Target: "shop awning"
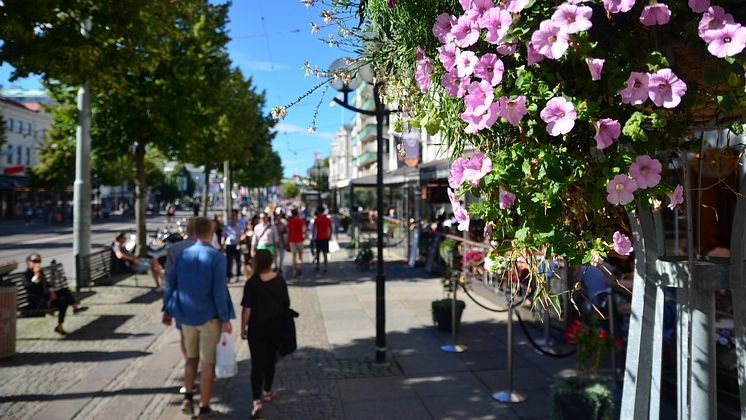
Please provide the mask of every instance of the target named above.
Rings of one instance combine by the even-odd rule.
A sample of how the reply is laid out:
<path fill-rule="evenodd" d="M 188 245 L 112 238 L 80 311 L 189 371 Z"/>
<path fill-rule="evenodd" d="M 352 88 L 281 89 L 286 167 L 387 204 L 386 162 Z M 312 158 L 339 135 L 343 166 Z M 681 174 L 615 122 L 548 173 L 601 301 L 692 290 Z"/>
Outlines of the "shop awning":
<path fill-rule="evenodd" d="M 384 185 L 400 185 L 409 182 L 415 182 L 419 180 L 418 172 L 419 172 L 417 168 L 402 167 L 396 170 L 385 173 L 383 177 Z M 350 181 L 350 185 L 354 187 L 372 187 L 376 186 L 376 174 L 368 176 L 357 178 Z"/>

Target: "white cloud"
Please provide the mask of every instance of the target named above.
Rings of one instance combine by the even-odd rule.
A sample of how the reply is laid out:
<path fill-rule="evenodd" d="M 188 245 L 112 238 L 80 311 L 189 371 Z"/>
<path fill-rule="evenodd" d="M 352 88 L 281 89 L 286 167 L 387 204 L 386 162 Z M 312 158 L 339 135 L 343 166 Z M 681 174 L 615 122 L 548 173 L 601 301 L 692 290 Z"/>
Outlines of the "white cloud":
<path fill-rule="evenodd" d="M 313 133 L 308 133 L 308 127 L 303 127 L 293 124 L 279 122 L 273 129 L 279 134 L 300 134 L 314 137 L 327 140 L 333 140 L 335 136 L 335 133 L 326 131 L 317 131 Z"/>

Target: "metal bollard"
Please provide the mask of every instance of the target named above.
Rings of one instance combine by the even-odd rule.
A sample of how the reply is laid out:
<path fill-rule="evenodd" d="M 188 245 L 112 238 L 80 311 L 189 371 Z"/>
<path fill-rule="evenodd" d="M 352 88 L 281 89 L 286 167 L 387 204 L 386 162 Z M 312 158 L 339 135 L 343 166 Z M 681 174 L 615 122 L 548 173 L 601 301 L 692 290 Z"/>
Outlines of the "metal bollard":
<path fill-rule="evenodd" d="M 494 400 L 505 403 L 517 403 L 525 401 L 527 397 L 513 388 L 513 368 L 512 361 L 513 339 L 512 327 L 513 319 L 513 298 L 512 295 L 508 300 L 509 307 L 508 308 L 507 335 L 507 360 L 508 382 L 508 386 L 507 390 L 494 393 L 492 397 Z"/>
<path fill-rule="evenodd" d="M 451 330 L 452 334 L 451 339 L 451 344 L 446 344 L 441 346 L 440 349 L 445 352 L 452 353 L 461 353 L 467 350 L 467 347 L 463 345 L 457 344 L 457 331 L 458 327 L 457 322 L 457 302 L 458 280 L 457 276 L 454 283 L 452 298 Z"/>

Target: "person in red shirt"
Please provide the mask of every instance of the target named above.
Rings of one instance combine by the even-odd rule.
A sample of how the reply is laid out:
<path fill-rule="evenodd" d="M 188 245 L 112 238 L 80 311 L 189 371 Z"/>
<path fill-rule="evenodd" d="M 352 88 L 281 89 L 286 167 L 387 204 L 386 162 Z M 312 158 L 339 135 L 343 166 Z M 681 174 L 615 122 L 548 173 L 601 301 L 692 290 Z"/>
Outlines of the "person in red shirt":
<path fill-rule="evenodd" d="M 316 250 L 319 255 L 323 252 L 324 264 L 323 272 L 327 273 L 327 255 L 329 251 L 329 241 L 331 237 L 331 221 L 324 213 L 325 210 L 323 206 L 320 206 L 317 211 L 313 229 L 314 236 L 316 237 Z M 316 271 L 320 270 L 319 269 L 320 258 L 317 258 L 316 263 Z"/>
<path fill-rule="evenodd" d="M 292 259 L 293 275 L 302 275 L 302 266 L 303 244 L 306 234 L 306 225 L 304 220 L 299 215 L 297 209 L 292 209 L 291 216 L 287 223 L 288 237 L 290 249 L 292 253 Z"/>

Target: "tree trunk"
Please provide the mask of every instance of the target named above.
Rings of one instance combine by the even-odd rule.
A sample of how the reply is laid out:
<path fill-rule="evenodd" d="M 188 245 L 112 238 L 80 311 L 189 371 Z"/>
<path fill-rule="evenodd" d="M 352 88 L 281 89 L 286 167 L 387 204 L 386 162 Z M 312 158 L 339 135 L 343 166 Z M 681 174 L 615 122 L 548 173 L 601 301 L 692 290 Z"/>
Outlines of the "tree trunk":
<path fill-rule="evenodd" d="M 148 258 L 146 221 L 147 199 L 147 190 L 145 172 L 145 160 L 146 146 L 144 142 L 137 142 L 135 149 L 135 165 L 136 169 L 135 186 L 135 206 L 136 228 L 136 256 L 143 258 Z"/>
<path fill-rule="evenodd" d="M 210 164 L 205 162 L 204 169 L 204 182 L 203 195 L 202 216 L 207 218 L 208 214 L 209 192 L 209 182 Z"/>

